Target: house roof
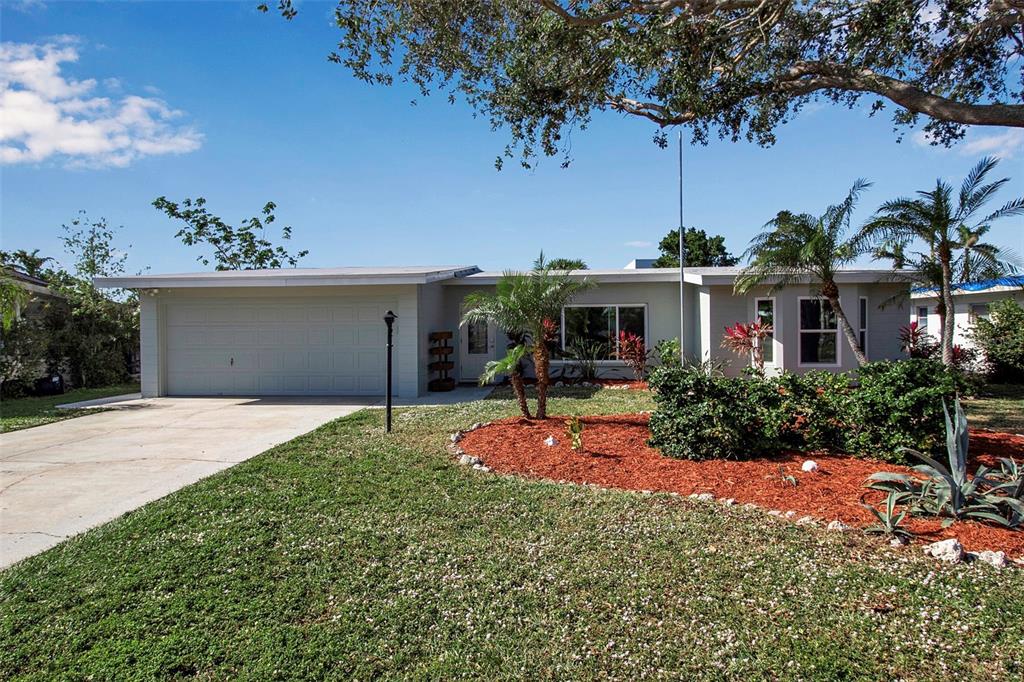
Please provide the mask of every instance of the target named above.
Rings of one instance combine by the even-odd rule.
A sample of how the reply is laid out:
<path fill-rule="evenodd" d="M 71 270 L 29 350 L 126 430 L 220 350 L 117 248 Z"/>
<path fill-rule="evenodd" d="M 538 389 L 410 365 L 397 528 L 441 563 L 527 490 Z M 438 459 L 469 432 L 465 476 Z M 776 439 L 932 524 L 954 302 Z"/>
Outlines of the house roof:
<path fill-rule="evenodd" d="M 952 287 L 954 295 L 977 293 L 996 293 L 1024 289 L 1024 275 L 1010 275 L 1002 277 L 972 282 L 954 283 Z M 912 298 L 929 298 L 936 297 L 939 291 L 937 287 L 921 287 L 912 289 Z"/>
<path fill-rule="evenodd" d="M 622 269 L 569 270 L 570 277 L 587 278 L 596 282 L 679 282 L 679 268 L 626 268 Z M 738 266 L 728 266 L 685 268 L 685 283 L 701 286 L 708 285 L 732 285 L 743 268 Z M 841 270 L 836 274 L 837 283 L 870 283 L 887 280 L 901 281 L 906 275 L 889 269 L 856 268 Z M 446 282 L 449 285 L 487 285 L 496 283 L 503 273 L 495 271 L 484 271 Z"/>
<path fill-rule="evenodd" d="M 110 277 L 99 277 L 94 279 L 95 286 L 103 288 L 123 288 L 138 289 L 161 288 L 262 287 L 364 285 L 409 284 L 423 284 L 462 276 L 480 271 L 474 266 L 386 266 L 379 267 L 296 268 L 284 269 L 245 270 Z"/>
<path fill-rule="evenodd" d="M 58 298 L 64 298 L 63 295 L 51 289 L 47 281 L 41 278 L 30 275 L 16 268 L 4 265 L 2 269 L 3 274 L 19 283 L 20 286 L 26 290 L 36 294 Z"/>

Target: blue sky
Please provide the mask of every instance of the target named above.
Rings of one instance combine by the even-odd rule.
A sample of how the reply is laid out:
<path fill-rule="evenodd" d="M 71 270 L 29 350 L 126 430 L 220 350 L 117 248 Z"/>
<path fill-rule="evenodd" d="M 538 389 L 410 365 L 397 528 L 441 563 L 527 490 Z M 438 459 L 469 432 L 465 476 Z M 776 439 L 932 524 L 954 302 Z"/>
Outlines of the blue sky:
<path fill-rule="evenodd" d="M 279 223 L 294 226 L 293 247 L 311 250 L 302 265 L 475 264 L 485 268 L 526 267 L 541 248 L 550 256 L 582 257 L 593 267 L 620 267 L 633 258 L 655 256 L 657 242 L 677 221 L 676 153 L 653 145 L 651 123 L 610 113 L 598 116 L 588 130 L 573 135 L 573 164 L 565 170 L 552 158 L 528 172 L 509 162 L 501 173 L 492 164 L 508 139 L 462 105 L 451 106 L 441 96 L 418 100 L 413 88 L 365 86 L 325 58 L 337 40 L 328 4 L 304 2 L 294 22 L 255 12 L 255 0 L 232 3 L 129 3 L 3 2 L 1 28 L 7 70 L 31 64 L 42 98 L 31 106 L 50 107 L 57 101 L 79 137 L 60 145 L 40 112 L 21 122 L 35 137 L 31 151 L 5 149 L 0 181 L 2 248 L 39 248 L 45 254 L 60 253 L 60 226 L 82 210 L 124 227 L 121 245 L 131 244 L 129 269 L 162 272 L 200 270 L 196 251 L 174 240 L 175 224 L 151 207 L 152 199 L 206 196 L 211 210 L 230 222 L 256 214 L 268 199 L 277 202 Z M 875 181 L 858 214 L 862 219 L 883 200 L 931 186 L 938 176 L 957 182 L 985 152 L 1004 156 L 998 172 L 1015 178 L 999 200 L 1024 192 L 1024 131 L 976 130 L 955 150 L 928 148 L 909 134 L 898 144 L 887 117 L 817 106 L 780 130 L 774 148 L 722 141 L 686 149 L 685 221 L 725 236 L 730 249 L 736 253 L 780 209 L 815 212 L 841 199 L 857 176 Z M 998 224 L 990 234 L 994 242 L 1024 254 L 1024 226 L 1019 219 Z M 13 125 L 11 116 L 0 116 L 0 125 Z"/>

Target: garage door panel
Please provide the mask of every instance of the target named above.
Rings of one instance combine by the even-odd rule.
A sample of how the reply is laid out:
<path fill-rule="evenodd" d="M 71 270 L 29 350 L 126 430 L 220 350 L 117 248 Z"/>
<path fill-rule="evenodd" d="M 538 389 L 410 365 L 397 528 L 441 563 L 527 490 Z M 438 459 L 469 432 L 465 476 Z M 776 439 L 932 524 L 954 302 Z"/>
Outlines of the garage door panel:
<path fill-rule="evenodd" d="M 300 301 L 286 303 L 270 300 L 260 303 L 238 303 L 225 298 L 205 303 L 169 304 L 165 307 L 167 392 L 172 395 L 303 395 L 366 395 L 383 393 L 385 360 L 383 313 L 398 306 L 394 300 L 370 299 L 348 302 Z"/>

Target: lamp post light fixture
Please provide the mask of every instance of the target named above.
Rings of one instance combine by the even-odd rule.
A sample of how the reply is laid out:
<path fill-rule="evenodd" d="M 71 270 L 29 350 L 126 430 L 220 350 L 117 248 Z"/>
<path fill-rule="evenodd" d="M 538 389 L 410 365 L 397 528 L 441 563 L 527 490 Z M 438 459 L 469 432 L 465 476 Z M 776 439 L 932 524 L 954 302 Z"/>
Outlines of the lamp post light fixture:
<path fill-rule="evenodd" d="M 391 310 L 388 310 L 383 318 L 387 328 L 386 359 L 386 430 L 389 434 L 392 430 L 392 380 L 393 364 L 392 360 L 393 348 L 393 325 L 397 317 Z"/>

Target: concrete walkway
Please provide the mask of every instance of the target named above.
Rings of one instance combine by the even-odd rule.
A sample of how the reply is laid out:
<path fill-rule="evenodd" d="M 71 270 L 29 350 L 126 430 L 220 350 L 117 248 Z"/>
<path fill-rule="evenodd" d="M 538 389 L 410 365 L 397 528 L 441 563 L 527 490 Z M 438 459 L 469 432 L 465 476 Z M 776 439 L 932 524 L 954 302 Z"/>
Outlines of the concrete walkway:
<path fill-rule="evenodd" d="M 379 403 L 379 398 L 164 398 L 145 400 L 139 399 L 104 405 L 113 410 L 0 435 L 0 567 L 5 567 L 73 536 L 311 430 L 328 421 Z"/>

